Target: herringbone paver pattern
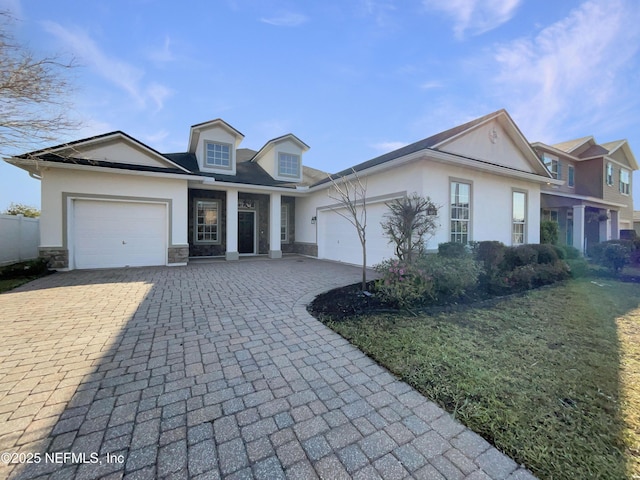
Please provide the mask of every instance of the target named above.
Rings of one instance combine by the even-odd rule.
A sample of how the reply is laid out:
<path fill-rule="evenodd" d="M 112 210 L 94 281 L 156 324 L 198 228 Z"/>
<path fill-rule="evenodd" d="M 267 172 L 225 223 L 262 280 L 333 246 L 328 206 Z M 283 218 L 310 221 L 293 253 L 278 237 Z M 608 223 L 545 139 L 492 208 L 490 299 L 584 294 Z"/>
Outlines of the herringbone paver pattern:
<path fill-rule="evenodd" d="M 278 479 L 338 478 L 512 479 L 526 480 L 534 477 L 434 405 L 307 314 L 305 306 L 316 294 L 334 287 L 358 281 L 359 269 L 295 256 L 283 260 L 195 263 L 183 268 L 149 268 L 57 273 L 0 296 L 0 452 L 5 452 L 0 478 L 119 478 Z"/>

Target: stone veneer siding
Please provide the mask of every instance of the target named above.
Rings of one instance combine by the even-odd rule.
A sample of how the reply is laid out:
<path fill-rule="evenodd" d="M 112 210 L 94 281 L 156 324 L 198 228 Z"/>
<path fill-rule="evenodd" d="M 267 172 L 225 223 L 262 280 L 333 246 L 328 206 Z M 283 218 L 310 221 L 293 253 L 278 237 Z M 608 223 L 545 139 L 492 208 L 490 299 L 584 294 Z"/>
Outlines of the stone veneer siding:
<path fill-rule="evenodd" d="M 288 242 L 281 242 L 281 249 L 282 253 L 296 253 L 295 250 L 295 198 L 291 197 L 281 196 L 281 205 L 288 205 Z"/>
<path fill-rule="evenodd" d="M 39 257 L 46 259 L 48 263 L 48 267 L 52 269 L 64 269 L 69 268 L 69 254 L 68 249 L 63 248 L 47 247 L 39 247 Z"/>
<path fill-rule="evenodd" d="M 176 247 L 168 247 L 168 264 L 179 264 L 188 262 L 189 252 L 189 246 L 178 246 Z"/>
<path fill-rule="evenodd" d="M 293 253 L 310 256 L 317 257 L 318 255 L 318 248 L 317 244 L 311 243 L 307 243 L 299 242 L 294 244 Z"/>

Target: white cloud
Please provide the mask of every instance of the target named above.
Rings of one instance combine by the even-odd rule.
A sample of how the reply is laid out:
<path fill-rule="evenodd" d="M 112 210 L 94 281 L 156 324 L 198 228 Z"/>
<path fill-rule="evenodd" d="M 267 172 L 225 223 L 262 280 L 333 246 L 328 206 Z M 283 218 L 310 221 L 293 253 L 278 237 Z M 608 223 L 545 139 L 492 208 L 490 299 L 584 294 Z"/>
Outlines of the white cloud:
<path fill-rule="evenodd" d="M 454 33 L 457 38 L 463 38 L 466 31 L 470 31 L 474 35 L 478 35 L 494 29 L 507 22 L 514 16 L 517 9 L 522 0 L 423 0 L 423 5 L 428 9 L 441 11 L 454 20 Z"/>
<path fill-rule="evenodd" d="M 275 17 L 267 18 L 261 18 L 260 21 L 274 26 L 294 27 L 299 26 L 305 23 L 309 20 L 308 17 L 302 14 L 291 12 L 285 12 L 280 15 Z"/>
<path fill-rule="evenodd" d="M 423 83 L 420 86 L 421 89 L 428 90 L 444 87 L 442 83 L 437 81 L 428 81 Z"/>
<path fill-rule="evenodd" d="M 595 117 L 603 112 L 612 116 L 616 103 L 621 110 L 625 103 L 622 95 L 628 93 L 631 101 L 636 102 L 637 92 L 630 92 L 628 77 L 624 73 L 625 68 L 631 64 L 640 47 L 640 39 L 635 29 L 640 19 L 640 11 L 633 0 L 593 0 L 584 3 L 562 20 L 544 29 L 533 39 L 520 39 L 498 47 L 494 57 L 498 72 L 496 79 L 499 96 L 506 99 L 508 108 L 531 140 L 556 141 L 555 133 L 563 119 L 572 118 L 577 119 L 576 123 L 586 126 L 596 121 Z"/>
<path fill-rule="evenodd" d="M 176 60 L 176 59 L 171 49 L 171 39 L 167 36 L 162 46 L 162 47 L 153 50 L 148 54 L 151 60 L 157 63 L 166 63 L 171 62 Z"/>
<path fill-rule="evenodd" d="M 371 147 L 380 152 L 381 154 L 393 151 L 403 147 L 407 145 L 407 142 L 393 141 L 382 141 L 384 142 L 379 142 L 371 145 Z"/>
<path fill-rule="evenodd" d="M 170 89 L 155 82 L 144 85 L 142 80 L 145 74 L 143 70 L 117 58 L 110 56 L 103 52 L 92 38 L 85 32 L 78 29 L 73 30 L 66 28 L 55 22 L 45 21 L 43 25 L 46 31 L 62 41 L 79 59 L 80 63 L 91 68 L 104 78 L 129 94 L 141 108 L 145 108 L 150 100 L 158 111 L 163 107 L 164 101 L 171 93 Z"/>

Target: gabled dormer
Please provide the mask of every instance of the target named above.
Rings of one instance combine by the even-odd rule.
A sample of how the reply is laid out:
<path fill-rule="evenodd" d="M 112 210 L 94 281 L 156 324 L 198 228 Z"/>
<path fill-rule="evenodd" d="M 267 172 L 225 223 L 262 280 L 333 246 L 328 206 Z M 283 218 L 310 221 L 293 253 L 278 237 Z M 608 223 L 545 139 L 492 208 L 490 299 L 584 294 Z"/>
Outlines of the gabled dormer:
<path fill-rule="evenodd" d="M 277 180 L 291 182 L 295 183 L 302 182 L 303 177 L 302 162 L 302 156 L 310 147 L 303 142 L 293 134 L 286 134 L 286 135 L 270 140 L 261 148 L 251 160 L 251 162 L 257 163 L 270 175 Z"/>
<path fill-rule="evenodd" d="M 229 175 L 236 175 L 236 150 L 243 139 L 244 135 L 220 118 L 210 121 L 198 124 L 191 127 L 189 143 L 189 152 L 195 154 L 201 171 L 205 172 Z"/>

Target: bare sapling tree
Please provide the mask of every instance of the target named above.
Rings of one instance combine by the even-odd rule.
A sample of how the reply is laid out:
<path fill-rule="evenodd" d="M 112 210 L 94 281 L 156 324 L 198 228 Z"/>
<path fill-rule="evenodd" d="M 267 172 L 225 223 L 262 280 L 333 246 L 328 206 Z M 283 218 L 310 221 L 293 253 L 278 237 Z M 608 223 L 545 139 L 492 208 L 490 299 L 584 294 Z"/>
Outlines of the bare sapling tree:
<path fill-rule="evenodd" d="M 432 236 L 439 226 L 437 219 L 438 209 L 429 197 L 422 197 L 415 193 L 410 196 L 399 198 L 386 203 L 389 210 L 381 224 L 383 231 L 389 238 L 389 242 L 394 244 L 397 258 L 404 263 L 411 264 L 419 255 L 423 253 L 428 236 Z"/>
<path fill-rule="evenodd" d="M 71 90 L 67 75 L 75 66 L 73 60 L 65 61 L 56 56 L 38 57 L 26 47 L 18 43 L 10 30 L 16 20 L 8 11 L 0 11 L 0 155 L 4 156 L 11 153 L 39 148 L 50 142 L 57 141 L 71 130 L 79 128 L 79 123 L 71 119 L 69 95 Z"/>
<path fill-rule="evenodd" d="M 333 211 L 341 216 L 351 223 L 356 229 L 362 250 L 362 283 L 361 288 L 363 292 L 367 291 L 366 268 L 366 230 L 367 224 L 366 197 L 367 189 L 366 183 L 353 168 L 351 174 L 336 177 L 329 175 L 329 179 L 332 183 L 332 187 L 329 191 L 329 197 L 337 201 L 339 206 L 331 208 Z"/>

